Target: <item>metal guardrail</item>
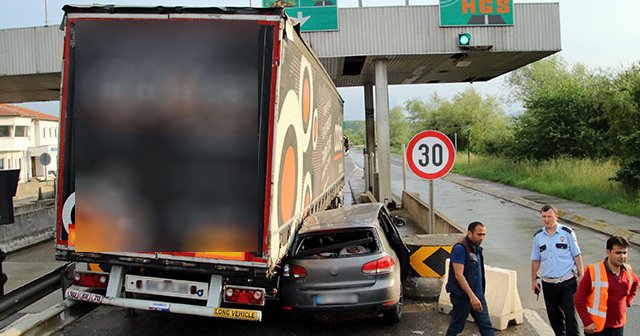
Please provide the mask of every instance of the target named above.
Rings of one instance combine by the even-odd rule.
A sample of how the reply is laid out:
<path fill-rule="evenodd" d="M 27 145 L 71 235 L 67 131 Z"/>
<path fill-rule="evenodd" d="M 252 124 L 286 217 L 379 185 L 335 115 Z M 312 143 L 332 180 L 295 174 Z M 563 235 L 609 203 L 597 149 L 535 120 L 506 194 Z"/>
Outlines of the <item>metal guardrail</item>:
<path fill-rule="evenodd" d="M 7 276 L 3 273 L 3 269 L 2 264 L 5 259 L 5 254 L 3 250 L 1 248 L 0 250 L 0 296 L 1 298 L 4 294 L 4 286 L 7 281 Z"/>
<path fill-rule="evenodd" d="M 34 280 L 11 291 L 0 297 L 0 320 L 4 319 L 26 307 L 61 287 L 63 283 L 68 283 L 69 275 L 73 273 L 74 263 L 67 263 Z"/>

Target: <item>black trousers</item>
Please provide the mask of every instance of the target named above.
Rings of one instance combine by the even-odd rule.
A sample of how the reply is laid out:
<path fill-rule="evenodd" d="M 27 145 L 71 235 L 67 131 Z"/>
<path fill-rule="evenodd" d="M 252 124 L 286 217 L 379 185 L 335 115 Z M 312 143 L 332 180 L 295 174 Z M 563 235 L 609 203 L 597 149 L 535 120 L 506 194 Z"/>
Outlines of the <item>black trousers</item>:
<path fill-rule="evenodd" d="M 543 293 L 548 317 L 552 328 L 556 336 L 580 336 L 577 320 L 577 316 L 574 304 L 574 297 L 577 287 L 577 280 L 575 277 L 557 284 L 542 282 Z"/>
<path fill-rule="evenodd" d="M 586 336 L 623 336 L 624 334 L 624 327 L 619 327 L 621 328 L 604 328 L 604 330 L 600 332 L 593 334 L 587 334 L 585 333 Z"/>

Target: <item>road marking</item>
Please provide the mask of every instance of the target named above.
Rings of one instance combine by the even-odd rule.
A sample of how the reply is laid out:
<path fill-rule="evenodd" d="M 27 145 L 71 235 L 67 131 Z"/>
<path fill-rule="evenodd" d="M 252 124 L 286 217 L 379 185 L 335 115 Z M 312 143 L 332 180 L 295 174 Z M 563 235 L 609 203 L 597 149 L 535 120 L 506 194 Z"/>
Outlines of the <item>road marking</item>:
<path fill-rule="evenodd" d="M 527 320 L 538 333 L 539 336 L 554 336 L 554 333 L 552 329 L 540 316 L 536 311 L 529 309 L 523 309 L 525 319 Z"/>

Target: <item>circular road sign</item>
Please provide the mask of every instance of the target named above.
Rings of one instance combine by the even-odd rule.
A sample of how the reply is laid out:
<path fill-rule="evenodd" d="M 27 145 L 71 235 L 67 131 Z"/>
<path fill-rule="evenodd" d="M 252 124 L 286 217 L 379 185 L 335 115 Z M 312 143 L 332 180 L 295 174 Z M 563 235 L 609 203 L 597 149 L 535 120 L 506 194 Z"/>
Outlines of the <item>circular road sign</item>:
<path fill-rule="evenodd" d="M 407 161 L 410 168 L 416 175 L 425 179 L 432 180 L 440 178 L 447 174 L 452 169 L 455 158 L 455 152 L 453 144 L 447 136 L 439 131 L 427 130 L 416 134 L 410 141 L 406 151 Z"/>
<path fill-rule="evenodd" d="M 39 156 L 39 160 L 42 165 L 46 166 L 50 164 L 51 162 L 51 156 L 47 153 L 43 153 Z"/>

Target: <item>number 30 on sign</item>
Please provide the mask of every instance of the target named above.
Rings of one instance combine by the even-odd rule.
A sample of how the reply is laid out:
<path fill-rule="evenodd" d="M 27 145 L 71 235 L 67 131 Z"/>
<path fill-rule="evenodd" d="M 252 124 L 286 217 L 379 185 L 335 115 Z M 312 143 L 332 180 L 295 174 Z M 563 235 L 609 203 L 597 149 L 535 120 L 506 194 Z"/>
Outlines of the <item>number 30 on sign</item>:
<path fill-rule="evenodd" d="M 455 159 L 455 150 L 452 142 L 446 135 L 438 131 L 428 130 L 419 133 L 412 138 L 408 145 L 406 154 L 408 164 L 411 170 L 418 176 L 425 179 L 432 180 L 440 178 L 447 174 L 452 169 Z"/>

